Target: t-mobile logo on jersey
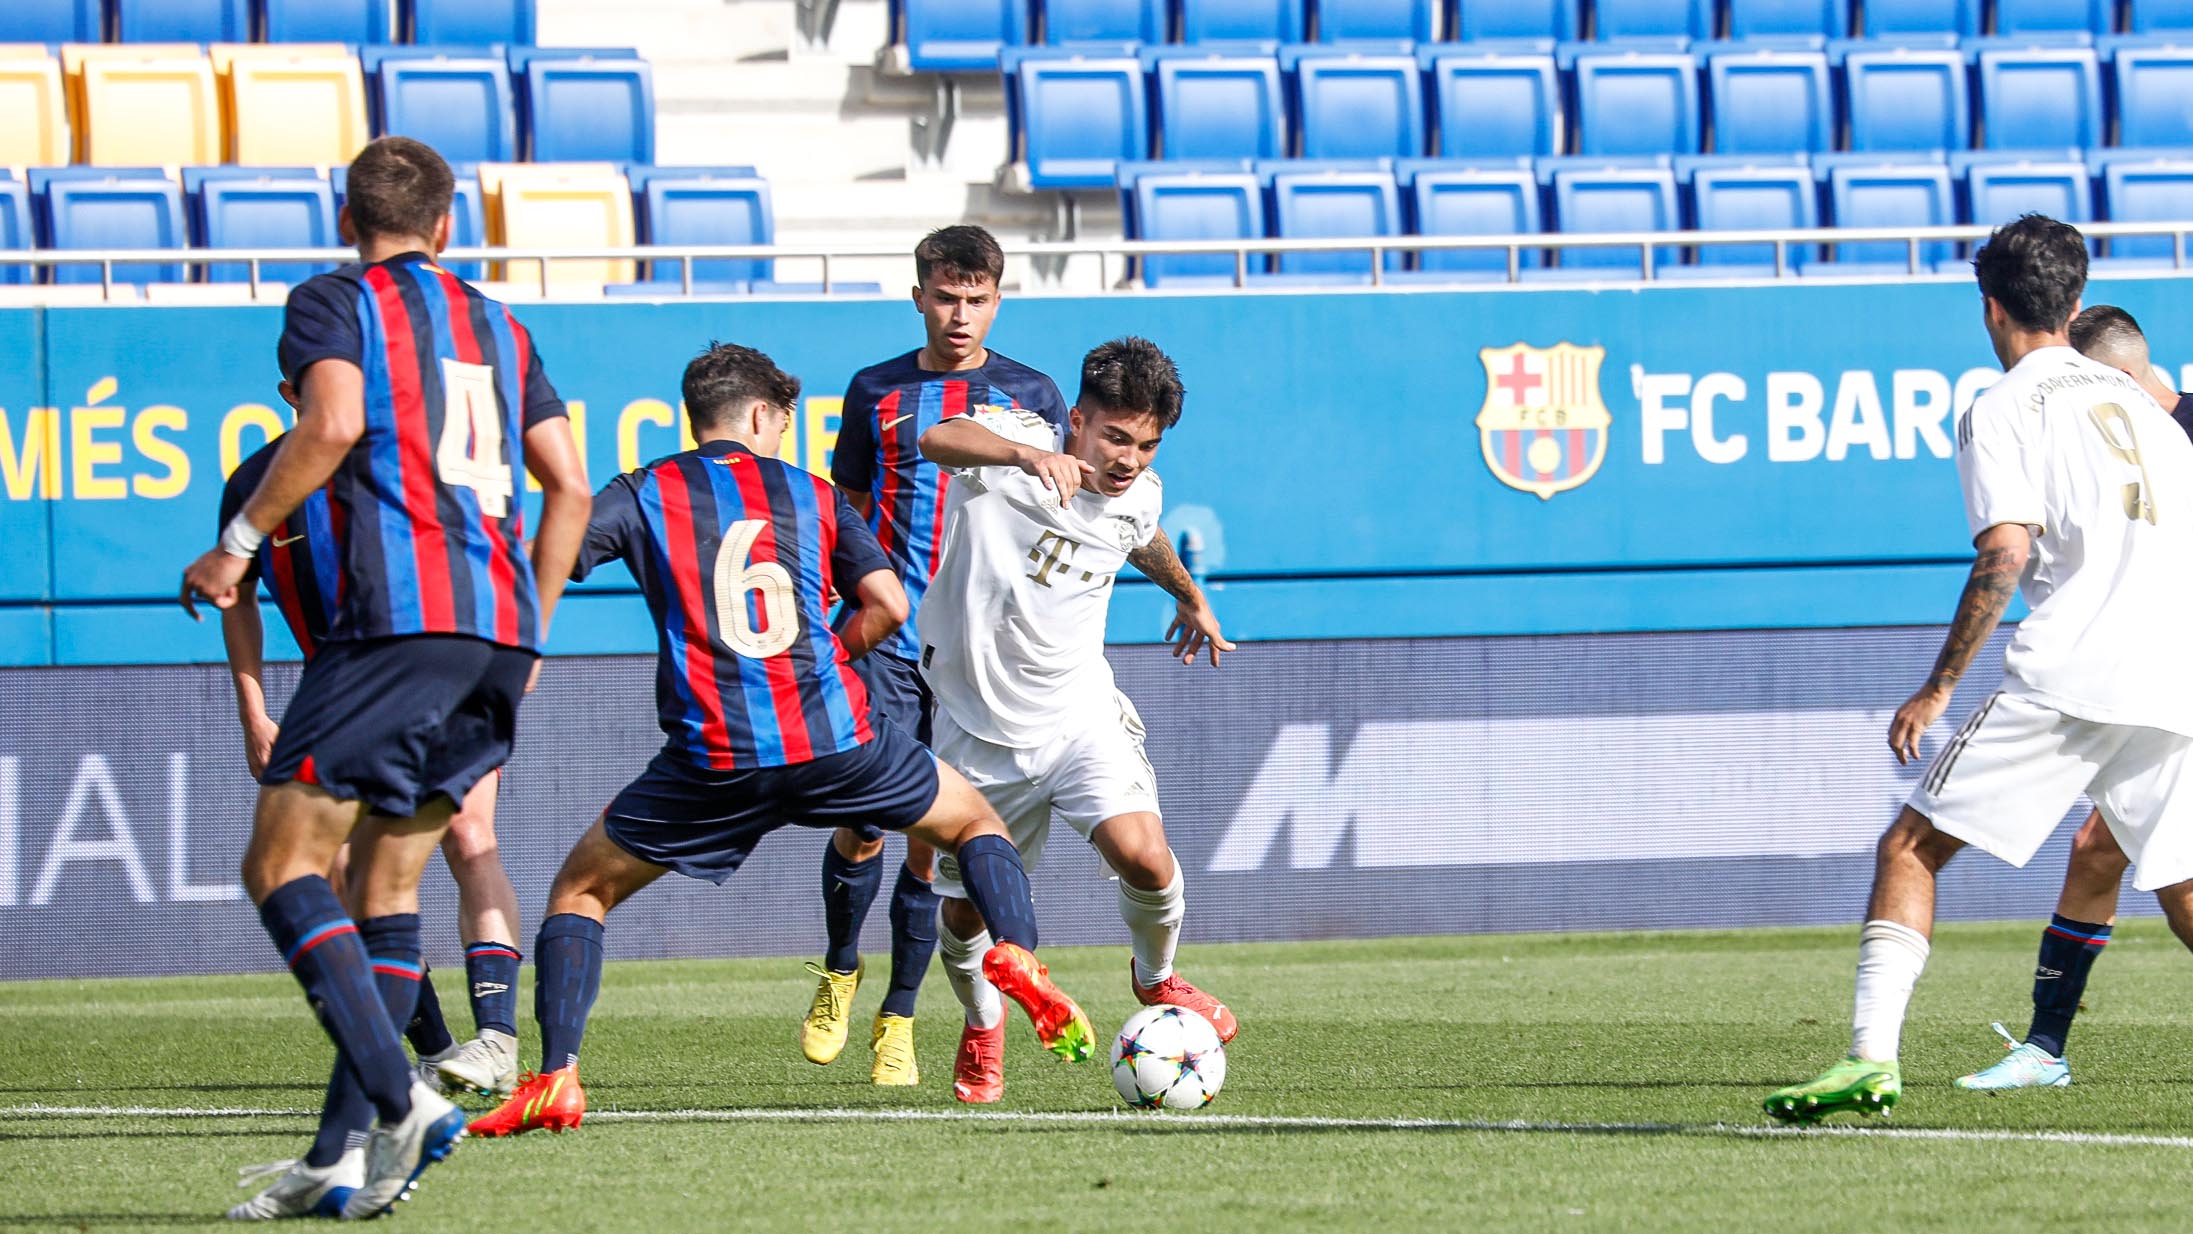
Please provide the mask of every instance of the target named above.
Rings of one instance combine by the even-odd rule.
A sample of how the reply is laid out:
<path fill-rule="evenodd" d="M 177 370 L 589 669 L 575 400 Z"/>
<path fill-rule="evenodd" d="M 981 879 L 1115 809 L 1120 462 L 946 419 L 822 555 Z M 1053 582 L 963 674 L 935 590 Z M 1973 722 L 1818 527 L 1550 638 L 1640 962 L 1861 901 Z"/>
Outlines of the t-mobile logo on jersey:
<path fill-rule="evenodd" d="M 1071 563 L 1079 543 L 1054 532 L 1044 531 L 1028 554 L 1029 561 L 1037 563 L 1037 568 L 1029 577 L 1043 586 L 1050 587 L 1052 577 L 1061 572 L 1071 573 Z"/>

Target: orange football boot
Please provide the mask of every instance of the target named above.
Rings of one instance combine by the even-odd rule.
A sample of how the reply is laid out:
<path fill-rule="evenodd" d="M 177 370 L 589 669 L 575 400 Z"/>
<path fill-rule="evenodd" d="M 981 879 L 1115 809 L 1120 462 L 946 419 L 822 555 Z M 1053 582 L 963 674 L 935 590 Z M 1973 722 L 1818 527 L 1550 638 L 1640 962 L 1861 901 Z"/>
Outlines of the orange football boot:
<path fill-rule="evenodd" d="M 1032 953 L 1014 943 L 997 943 L 985 954 L 982 965 L 983 976 L 1023 1008 L 1033 1022 L 1044 1048 L 1066 1061 L 1083 1061 L 1093 1056 L 1095 1043 L 1093 1027 L 1078 1005 L 1049 979 L 1048 970 Z"/>
<path fill-rule="evenodd" d="M 955 1098 L 963 1103 L 986 1104 L 1000 1101 L 1004 1092 L 1003 1061 L 1005 1030 L 1003 1020 L 989 1030 L 965 1025 L 955 1065 L 953 1089 Z"/>
<path fill-rule="evenodd" d="M 1238 1021 L 1226 1005 L 1204 992 L 1175 973 L 1148 987 L 1140 985 L 1130 958 L 1130 980 L 1136 999 L 1145 1006 L 1173 1005 L 1199 1014 L 1212 1025 L 1222 1043 L 1230 1042 L 1238 1032 Z"/>
<path fill-rule="evenodd" d="M 490 1137 L 511 1136 L 537 1129 L 545 1129 L 558 1133 L 580 1125 L 586 1109 L 585 1093 L 580 1081 L 576 1063 L 545 1074 L 525 1072 L 511 1097 L 496 1109 L 472 1122 L 467 1129 L 471 1134 Z"/>

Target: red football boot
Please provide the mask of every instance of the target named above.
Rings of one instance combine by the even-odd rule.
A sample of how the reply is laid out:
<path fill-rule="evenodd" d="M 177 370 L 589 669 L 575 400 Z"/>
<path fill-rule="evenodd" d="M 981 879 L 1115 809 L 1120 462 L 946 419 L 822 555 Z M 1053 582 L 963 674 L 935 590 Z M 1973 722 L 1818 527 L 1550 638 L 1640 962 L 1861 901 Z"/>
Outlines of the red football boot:
<path fill-rule="evenodd" d="M 998 943 L 983 956 L 982 975 L 1027 1012 L 1045 1048 L 1065 1061 L 1084 1061 L 1094 1054 L 1094 1028 L 1075 1002 L 1049 980 L 1048 970 L 1029 951 L 1013 943 Z"/>
<path fill-rule="evenodd" d="M 1004 1090 L 1002 1066 L 1005 1035 L 1003 1020 L 988 1030 L 965 1025 L 955 1065 L 953 1091 L 956 1098 L 963 1103 L 985 1104 L 1000 1101 Z"/>
<path fill-rule="evenodd" d="M 1224 1004 L 1174 973 L 1148 988 L 1140 985 L 1130 958 L 1130 982 L 1137 1000 L 1147 1006 L 1170 1005 L 1184 1008 L 1200 1015 L 1212 1025 L 1222 1043 L 1231 1041 L 1238 1031 L 1238 1020 Z"/>
<path fill-rule="evenodd" d="M 511 1097 L 496 1109 L 472 1122 L 467 1129 L 471 1134 L 490 1137 L 511 1136 L 537 1129 L 546 1129 L 558 1133 L 580 1125 L 586 1108 L 585 1092 L 580 1082 L 576 1063 L 544 1075 L 526 1071 Z"/>

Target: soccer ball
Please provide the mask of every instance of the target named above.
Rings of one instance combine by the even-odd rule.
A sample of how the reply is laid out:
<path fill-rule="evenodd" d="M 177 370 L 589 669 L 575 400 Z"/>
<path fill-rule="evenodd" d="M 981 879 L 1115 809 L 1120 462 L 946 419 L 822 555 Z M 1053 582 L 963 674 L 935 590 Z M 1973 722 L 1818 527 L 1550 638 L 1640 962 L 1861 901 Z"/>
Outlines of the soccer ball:
<path fill-rule="evenodd" d="M 1112 1078 L 1121 1096 L 1134 1108 L 1188 1110 L 1205 1107 L 1218 1095 L 1226 1075 L 1225 1050 L 1213 1026 L 1199 1014 L 1178 1006 L 1162 1005 L 1145 1008 L 1127 1021 L 1118 1034 L 1112 1050 Z"/>

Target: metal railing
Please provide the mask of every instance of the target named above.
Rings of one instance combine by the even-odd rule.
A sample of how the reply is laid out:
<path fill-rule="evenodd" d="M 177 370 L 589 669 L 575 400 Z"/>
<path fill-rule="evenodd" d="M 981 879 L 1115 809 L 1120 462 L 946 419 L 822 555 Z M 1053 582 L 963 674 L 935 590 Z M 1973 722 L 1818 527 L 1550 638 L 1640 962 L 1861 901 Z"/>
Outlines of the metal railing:
<path fill-rule="evenodd" d="M 1247 287 L 1266 255 L 1351 253 L 1369 255 L 1369 285 L 1385 285 L 1390 254 L 1494 251 L 1505 255 L 1505 284 L 1523 283 L 1526 252 L 1637 247 L 1639 263 L 1633 272 L 1618 266 L 1586 267 L 1597 281 L 1624 283 L 1660 281 L 1660 250 L 1769 245 L 1773 278 L 1794 274 L 1793 250 L 1826 245 L 1896 243 L 1904 246 L 1902 277 L 1932 273 L 1924 248 L 1930 244 L 1985 241 L 1993 229 L 1978 224 L 1921 228 L 1828 228 L 1745 231 L 1680 231 L 1528 234 L 1460 237 L 1401 236 L 1294 239 L 1262 238 L 1218 240 L 1075 240 L 1015 244 L 1011 254 L 1041 263 L 1095 257 L 1099 292 L 1133 291 L 1135 262 L 1151 256 L 1231 256 L 1233 287 Z M 833 262 L 906 258 L 912 244 L 795 244 L 721 246 L 471 247 L 450 249 L 442 256 L 447 262 L 535 263 L 532 275 L 545 298 L 558 290 L 551 263 L 623 261 L 675 264 L 680 276 L 661 285 L 689 296 L 696 290 L 693 262 L 728 260 L 819 261 L 824 294 L 845 281 L 833 274 Z M 0 268 L 98 266 L 102 291 L 111 295 L 117 266 L 160 264 L 194 267 L 215 264 L 246 266 L 245 284 L 256 297 L 269 264 L 336 264 L 355 259 L 351 250 L 330 248 L 0 250 Z M 2116 222 L 2081 224 L 2081 231 L 2091 238 L 2166 237 L 2171 241 L 2170 269 L 2186 270 L 2193 220 L 2172 222 Z M 1877 262 L 1853 277 L 1892 277 L 1877 272 Z M 1487 284 L 1457 279 L 1458 290 Z M 1837 264 L 1808 259 L 1828 272 Z M 1206 291 L 1212 284 L 1205 278 L 1195 286 Z M 598 288 L 597 282 L 564 285 Z"/>

